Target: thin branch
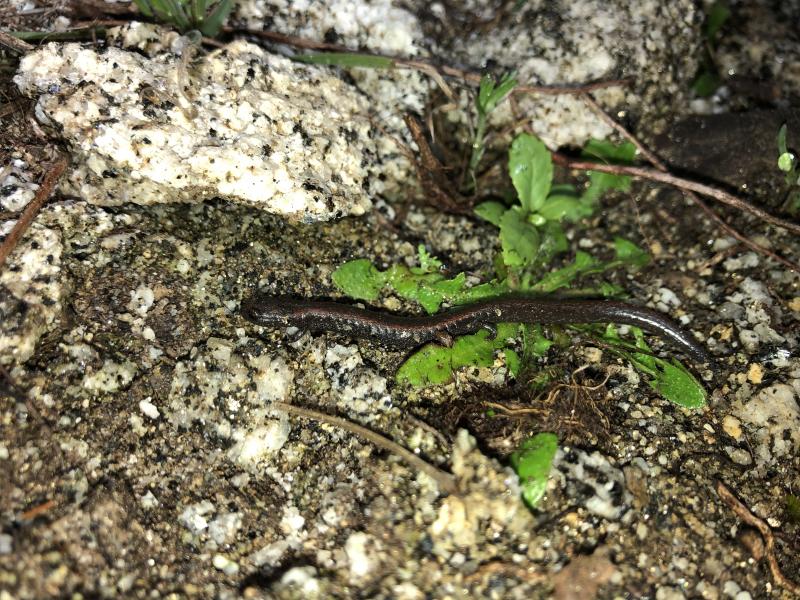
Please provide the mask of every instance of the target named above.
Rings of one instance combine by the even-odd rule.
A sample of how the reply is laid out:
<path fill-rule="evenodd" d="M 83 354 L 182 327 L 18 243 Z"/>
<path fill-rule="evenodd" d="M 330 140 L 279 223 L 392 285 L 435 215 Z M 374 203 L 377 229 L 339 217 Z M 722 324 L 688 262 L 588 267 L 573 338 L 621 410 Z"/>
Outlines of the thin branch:
<path fill-rule="evenodd" d="M 766 545 L 765 552 L 772 576 L 777 585 L 795 594 L 800 594 L 800 586 L 783 575 L 775 555 L 775 537 L 772 530 L 766 521 L 754 515 L 748 507 L 742 503 L 724 483 L 717 481 L 716 486 L 717 493 L 723 501 L 742 521 L 758 530 L 764 539 Z"/>
<path fill-rule="evenodd" d="M 5 46 L 20 53 L 27 53 L 35 50 L 36 47 L 4 31 L 0 31 L 0 45 Z"/>
<path fill-rule="evenodd" d="M 436 482 L 441 490 L 449 494 L 454 494 L 457 490 L 457 484 L 454 476 L 426 462 L 405 448 L 383 436 L 364 427 L 341 418 L 298 406 L 281 402 L 274 402 L 270 406 L 282 411 L 299 416 L 327 423 L 359 436 L 388 451 L 398 456 L 414 468 L 424 472 Z"/>
<path fill-rule="evenodd" d="M 658 157 L 654 154 L 632 134 L 624 127 L 616 121 L 609 115 L 605 111 L 594 99 L 589 93 L 581 95 L 581 99 L 592 109 L 599 118 L 630 141 L 645 158 L 654 166 L 660 170 L 665 172 L 668 170 Z"/>
<path fill-rule="evenodd" d="M 683 194 L 692 201 L 727 234 L 754 251 L 770 258 L 782 264 L 790 270 L 800 273 L 800 265 L 781 256 L 767 248 L 756 243 L 727 223 L 715 212 L 695 193 L 689 190 L 682 190 Z M 581 97 L 594 112 L 607 124 L 617 131 L 634 145 L 642 156 L 646 158 L 654 167 L 663 172 L 668 172 L 667 166 L 629 131 L 607 114 L 599 104 L 588 94 L 583 94 Z"/>
<path fill-rule="evenodd" d="M 30 225 L 44 203 L 50 196 L 58 180 L 66 168 L 67 160 L 64 156 L 51 165 L 46 173 L 43 181 L 36 193 L 33 200 L 29 203 L 12 229 L 0 246 L 0 268 L 4 263 L 8 256 L 16 246 L 19 240 Z"/>
<path fill-rule="evenodd" d="M 683 190 L 689 190 L 752 214 L 769 223 L 800 235 L 800 225 L 791 222 L 771 214 L 734 195 L 718 188 L 680 177 L 653 168 L 622 165 L 605 164 L 581 160 L 575 160 L 556 151 L 553 155 L 553 161 L 568 168 L 583 170 L 590 170 L 618 175 L 629 175 L 667 184 Z"/>
<path fill-rule="evenodd" d="M 696 194 L 688 190 L 684 190 L 684 194 L 697 204 L 697 206 L 703 210 L 707 216 L 717 223 L 726 233 L 754 251 L 770 258 L 782 264 L 787 268 L 795 272 L 800 274 L 800 265 L 781 256 L 769 249 L 758 244 L 728 224 L 718 215 Z"/>

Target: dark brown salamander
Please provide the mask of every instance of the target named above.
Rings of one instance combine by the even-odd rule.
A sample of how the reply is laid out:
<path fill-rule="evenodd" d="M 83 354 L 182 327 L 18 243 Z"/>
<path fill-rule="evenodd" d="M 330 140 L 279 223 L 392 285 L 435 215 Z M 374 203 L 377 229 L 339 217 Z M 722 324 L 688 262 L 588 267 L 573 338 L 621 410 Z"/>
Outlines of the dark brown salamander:
<path fill-rule="evenodd" d="M 712 363 L 712 357 L 676 323 L 668 317 L 656 311 L 622 302 L 597 299 L 566 299 L 521 297 L 517 296 L 489 299 L 458 307 L 435 315 L 415 316 L 403 316 L 364 309 L 342 303 L 304 300 L 287 297 L 274 297 L 258 294 L 242 302 L 241 312 L 246 319 L 259 325 L 270 327 L 293 327 L 319 332 L 336 332 L 355 338 L 370 338 L 400 348 L 411 348 L 433 341 L 446 342 L 449 337 L 473 332 L 483 327 L 503 322 L 550 324 L 593 323 L 616 323 L 633 325 L 665 337 L 677 347 L 701 363 Z"/>

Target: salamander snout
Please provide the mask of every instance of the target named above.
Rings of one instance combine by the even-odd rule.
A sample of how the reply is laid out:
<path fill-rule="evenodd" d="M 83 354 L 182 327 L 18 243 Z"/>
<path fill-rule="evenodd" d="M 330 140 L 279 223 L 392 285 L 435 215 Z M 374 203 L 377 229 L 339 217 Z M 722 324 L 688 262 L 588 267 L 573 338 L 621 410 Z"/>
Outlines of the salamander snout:
<path fill-rule="evenodd" d="M 262 326 L 276 326 L 287 325 L 297 313 L 297 304 L 291 300 L 281 297 L 273 297 L 256 293 L 248 298 L 244 299 L 241 304 L 240 311 L 243 317 L 247 320 Z"/>

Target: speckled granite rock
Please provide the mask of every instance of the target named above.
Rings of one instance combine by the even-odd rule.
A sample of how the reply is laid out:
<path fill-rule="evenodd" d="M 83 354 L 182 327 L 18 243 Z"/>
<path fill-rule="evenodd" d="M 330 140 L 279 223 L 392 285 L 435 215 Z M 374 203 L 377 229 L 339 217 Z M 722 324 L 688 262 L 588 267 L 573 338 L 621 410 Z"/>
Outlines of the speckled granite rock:
<path fill-rule="evenodd" d="M 247 0 L 239 4 L 232 17 L 254 28 L 264 27 L 315 39 L 322 38 L 350 47 L 407 57 L 430 56 L 436 62 L 469 67 L 476 71 L 489 67 L 493 72 L 514 71 L 521 82 L 536 85 L 570 85 L 623 77 L 631 78 L 628 86 L 595 91 L 596 98 L 607 107 L 620 107 L 654 127 L 660 127 L 685 99 L 687 84 L 695 76 L 701 39 L 700 26 L 703 16 L 692 0 L 629 3 L 619 0 L 612 2 L 592 0 L 548 2 L 526 1 L 511 11 L 495 2 L 481 0 L 453 3 L 408 2 L 401 4 L 347 0 L 309 5 L 299 0 Z M 498 129 L 514 121 L 527 122 L 549 146 L 581 145 L 591 137 L 603 139 L 612 132 L 578 97 L 571 95 L 528 95 L 518 97 L 518 107 L 513 116 L 506 102 L 491 117 Z M 420 83 L 399 79 L 355 69 L 363 79 L 357 83 L 381 107 L 387 98 L 399 97 L 395 104 L 404 104 L 400 93 L 386 94 L 386 89 L 401 86 L 413 99 L 423 89 Z M 473 93 L 459 95 L 459 111 L 451 111 L 450 119 L 462 122 L 473 109 Z M 392 15 L 393 29 L 388 32 L 383 19 L 376 17 L 382 11 Z"/>
<path fill-rule="evenodd" d="M 611 108 L 621 107 L 633 117 L 646 121 L 653 127 L 663 126 L 662 119 L 681 105 L 686 92 L 686 85 L 696 73 L 702 15 L 692 0 L 636 2 L 594 0 L 526 2 L 505 16 L 493 27 L 477 26 L 467 35 L 453 36 L 450 56 L 479 68 L 491 59 L 495 70 L 514 71 L 521 82 L 542 85 L 573 85 L 623 77 L 630 78 L 630 84 L 592 92 L 600 103 Z M 589 138 L 603 139 L 613 133 L 578 96 L 570 95 L 550 96 L 530 94 L 520 97 L 513 117 L 508 105 L 494 117 L 496 122 L 511 122 L 522 116 L 549 146 L 581 145 Z M 490 23 L 497 13 L 496 4 L 482 0 L 474 0 L 461 7 L 461 18 Z"/>
<path fill-rule="evenodd" d="M 49 44 L 23 58 L 15 81 L 23 93 L 37 98 L 36 114 L 41 122 L 54 126 L 71 147 L 74 166 L 62 188 L 100 206 L 135 203 L 194 202 L 215 196 L 243 202 L 298 220 L 311 221 L 363 213 L 370 205 L 366 165 L 374 151 L 365 100 L 327 69 L 297 64 L 239 40 L 192 63 L 168 52 L 151 59 L 113 47 L 102 52 L 76 44 Z"/>

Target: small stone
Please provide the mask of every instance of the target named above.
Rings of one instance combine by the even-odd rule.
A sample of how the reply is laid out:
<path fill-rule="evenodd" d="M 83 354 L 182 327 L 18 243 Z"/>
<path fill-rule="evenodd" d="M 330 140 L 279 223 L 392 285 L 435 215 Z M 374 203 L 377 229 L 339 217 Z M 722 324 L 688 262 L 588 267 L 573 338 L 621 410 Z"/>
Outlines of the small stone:
<path fill-rule="evenodd" d="M 139 407 L 142 413 L 149 418 L 154 420 L 159 418 L 160 414 L 158 408 L 151 402 L 149 397 L 139 402 Z"/>
<path fill-rule="evenodd" d="M 239 569 L 239 566 L 236 562 L 232 561 L 223 555 L 218 554 L 213 557 L 212 562 L 213 566 L 227 575 L 232 576 L 238 573 Z"/>
<path fill-rule="evenodd" d="M 747 378 L 748 381 L 754 384 L 760 384 L 762 380 L 763 376 L 763 369 L 760 364 L 756 363 L 752 363 L 748 369 Z"/>
<path fill-rule="evenodd" d="M 722 424 L 723 429 L 727 435 L 738 441 L 743 434 L 740 420 L 734 416 L 730 415 L 726 415 L 723 419 Z"/>

